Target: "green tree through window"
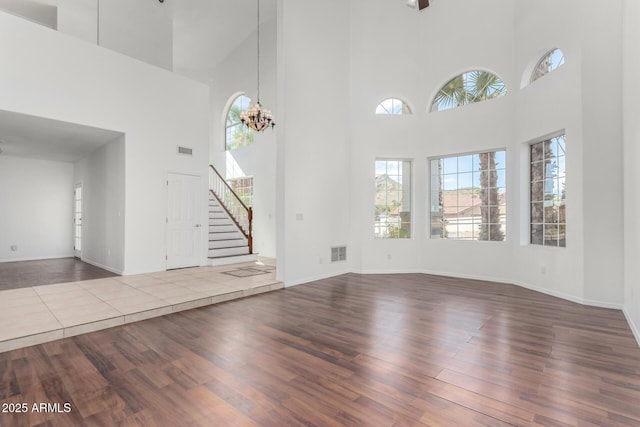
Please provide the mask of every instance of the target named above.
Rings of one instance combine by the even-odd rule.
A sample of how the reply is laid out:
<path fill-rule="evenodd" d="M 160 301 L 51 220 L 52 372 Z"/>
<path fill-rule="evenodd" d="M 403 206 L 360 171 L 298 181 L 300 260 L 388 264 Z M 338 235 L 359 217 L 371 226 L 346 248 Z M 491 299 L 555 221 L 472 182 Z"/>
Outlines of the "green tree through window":
<path fill-rule="evenodd" d="M 251 102 L 250 98 L 240 94 L 235 100 L 227 113 L 225 138 L 227 150 L 232 150 L 240 147 L 249 145 L 253 143 L 253 132 L 241 123 L 240 118 L 241 112 L 247 110 Z"/>
<path fill-rule="evenodd" d="M 490 72 L 479 70 L 474 70 L 462 74 L 455 77 L 446 83 L 438 92 L 434 98 L 431 107 L 431 111 L 438 111 L 456 108 L 465 105 L 483 101 L 503 96 L 507 93 L 506 87 L 500 78 L 494 74 Z"/>
<path fill-rule="evenodd" d="M 404 239 L 411 238 L 411 161 L 403 160 L 380 159 L 375 161 L 375 195 L 374 210 L 375 214 L 374 233 L 375 238 L 396 239 Z"/>

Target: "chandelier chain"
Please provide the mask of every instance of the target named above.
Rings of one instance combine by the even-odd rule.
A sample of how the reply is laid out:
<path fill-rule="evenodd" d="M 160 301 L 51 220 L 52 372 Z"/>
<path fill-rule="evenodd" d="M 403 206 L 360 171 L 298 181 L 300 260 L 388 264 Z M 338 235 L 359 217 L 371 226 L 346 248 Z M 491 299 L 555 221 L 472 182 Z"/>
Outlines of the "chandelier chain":
<path fill-rule="evenodd" d="M 260 132 L 269 127 L 274 128 L 276 125 L 270 110 L 264 109 L 260 103 L 260 0 L 257 0 L 257 81 L 257 100 L 255 104 L 247 109 L 247 111 L 241 111 L 239 120 L 249 128 L 255 131 Z"/>
<path fill-rule="evenodd" d="M 257 1 L 257 101 L 260 102 L 260 4 L 259 0 L 255 0 Z"/>

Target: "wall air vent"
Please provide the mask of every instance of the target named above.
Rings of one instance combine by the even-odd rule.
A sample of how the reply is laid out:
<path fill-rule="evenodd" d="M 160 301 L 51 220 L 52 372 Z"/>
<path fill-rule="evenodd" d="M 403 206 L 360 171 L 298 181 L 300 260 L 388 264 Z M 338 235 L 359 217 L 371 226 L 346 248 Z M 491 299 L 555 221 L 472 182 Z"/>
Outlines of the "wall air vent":
<path fill-rule="evenodd" d="M 338 247 L 332 247 L 331 250 L 331 263 L 335 262 L 346 261 L 346 246 L 340 246 Z"/>
<path fill-rule="evenodd" d="M 178 154 L 180 154 L 192 156 L 193 154 L 193 149 L 191 148 L 179 146 L 178 145 L 177 150 Z"/>

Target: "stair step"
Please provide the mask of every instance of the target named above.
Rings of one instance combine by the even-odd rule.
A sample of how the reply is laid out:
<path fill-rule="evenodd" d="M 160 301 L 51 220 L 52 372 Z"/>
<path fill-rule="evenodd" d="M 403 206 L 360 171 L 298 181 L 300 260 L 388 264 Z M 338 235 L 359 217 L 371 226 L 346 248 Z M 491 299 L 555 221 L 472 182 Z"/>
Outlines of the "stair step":
<path fill-rule="evenodd" d="M 215 240 L 210 240 L 208 247 L 210 249 L 215 249 L 246 246 L 249 244 L 246 239 L 242 238 L 242 239 Z"/>
<path fill-rule="evenodd" d="M 254 253 L 255 254 L 225 256 L 221 257 L 209 258 L 209 265 L 216 266 L 241 263 L 253 262 L 258 260 L 258 254 Z"/>
<path fill-rule="evenodd" d="M 233 256 L 238 255 L 245 255 L 249 254 L 249 249 L 247 245 L 243 246 L 224 248 L 220 248 L 210 249 L 208 252 L 208 258 L 216 258 Z"/>
<path fill-rule="evenodd" d="M 244 239 L 245 237 L 243 234 L 236 230 L 231 231 L 225 231 L 221 232 L 209 233 L 209 241 L 230 240 Z"/>
<path fill-rule="evenodd" d="M 210 224 L 209 227 L 209 235 L 214 234 L 226 232 L 236 232 L 238 231 L 236 225 L 230 222 L 223 224 Z"/>

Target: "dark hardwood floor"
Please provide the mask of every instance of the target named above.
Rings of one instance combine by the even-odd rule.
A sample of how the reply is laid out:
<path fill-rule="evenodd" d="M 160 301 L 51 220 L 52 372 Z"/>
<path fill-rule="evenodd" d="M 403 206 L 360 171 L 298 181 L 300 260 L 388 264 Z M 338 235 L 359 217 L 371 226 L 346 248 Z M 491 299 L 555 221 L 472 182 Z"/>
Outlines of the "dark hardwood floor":
<path fill-rule="evenodd" d="M 5 290 L 52 284 L 95 279 L 117 276 L 116 274 L 92 265 L 81 261 L 75 258 L 61 258 L 53 259 L 0 263 L 0 291 Z"/>
<path fill-rule="evenodd" d="M 15 404 L 27 403 L 27 413 L 0 413 L 0 426 L 148 426 L 505 426 L 640 426 L 640 352 L 621 311 L 586 307 L 510 285 L 416 274 L 364 276 L 349 274 L 254 297 L 165 316 L 19 350 L 0 354 L 0 400 L 3 411 L 15 410 Z M 33 412 L 33 403 L 60 404 L 58 412 Z M 64 413 L 64 403 L 69 403 L 70 412 Z"/>

